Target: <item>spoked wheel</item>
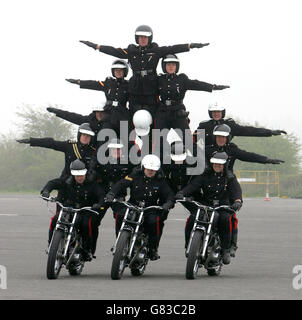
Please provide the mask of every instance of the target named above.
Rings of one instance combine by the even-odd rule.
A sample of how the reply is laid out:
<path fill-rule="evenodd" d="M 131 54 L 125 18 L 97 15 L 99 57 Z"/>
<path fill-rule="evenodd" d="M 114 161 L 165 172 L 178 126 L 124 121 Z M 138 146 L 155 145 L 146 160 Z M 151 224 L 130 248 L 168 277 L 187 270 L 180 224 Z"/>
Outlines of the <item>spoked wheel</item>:
<path fill-rule="evenodd" d="M 57 279 L 64 261 L 63 255 L 64 253 L 65 241 L 64 232 L 61 230 L 56 230 L 54 233 L 50 248 L 49 249 L 47 265 L 47 278 L 50 279 Z"/>
<path fill-rule="evenodd" d="M 116 246 L 116 249 L 112 263 L 111 272 L 111 277 L 114 281 L 115 280 L 121 279 L 123 273 L 126 266 L 126 261 L 129 248 L 130 238 L 130 233 L 127 231 L 122 231 Z"/>
<path fill-rule="evenodd" d="M 197 275 L 199 267 L 200 261 L 200 256 L 202 248 L 203 236 L 203 232 L 198 230 L 194 233 L 192 240 L 190 248 L 187 259 L 186 270 L 186 278 L 189 279 L 195 279 Z"/>
<path fill-rule="evenodd" d="M 80 241 L 76 239 L 75 235 L 73 235 L 73 241 L 71 241 L 70 248 L 69 248 L 70 253 L 68 261 L 65 267 L 69 270 L 68 271 L 71 276 L 77 276 L 81 274 L 84 267 L 84 262 L 80 253 L 81 252 L 81 248 Z"/>

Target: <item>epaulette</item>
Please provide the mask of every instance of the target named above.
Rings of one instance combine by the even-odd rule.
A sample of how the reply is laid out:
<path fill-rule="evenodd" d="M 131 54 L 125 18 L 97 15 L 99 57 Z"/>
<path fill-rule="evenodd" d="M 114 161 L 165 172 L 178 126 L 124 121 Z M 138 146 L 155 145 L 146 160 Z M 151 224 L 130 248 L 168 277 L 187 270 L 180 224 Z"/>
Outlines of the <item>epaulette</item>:
<path fill-rule="evenodd" d="M 78 142 L 75 140 L 70 140 L 72 139 L 68 140 L 68 143 L 73 144 Z"/>
<path fill-rule="evenodd" d="M 230 121 L 234 122 L 236 121 L 232 118 L 227 118 L 229 119 L 225 119 L 225 122 Z"/>

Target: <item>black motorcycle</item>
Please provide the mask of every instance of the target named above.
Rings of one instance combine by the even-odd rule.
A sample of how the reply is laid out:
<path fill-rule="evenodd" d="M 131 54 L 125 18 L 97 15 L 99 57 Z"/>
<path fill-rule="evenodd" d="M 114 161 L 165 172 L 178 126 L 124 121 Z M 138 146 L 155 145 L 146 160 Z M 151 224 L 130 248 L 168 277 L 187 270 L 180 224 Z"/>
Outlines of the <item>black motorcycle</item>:
<path fill-rule="evenodd" d="M 216 276 L 220 275 L 222 267 L 222 261 L 220 240 L 217 229 L 217 223 L 219 214 L 219 210 L 224 209 L 222 210 L 227 211 L 231 214 L 234 214 L 234 210 L 228 206 L 224 205 L 215 208 L 203 205 L 189 198 L 185 198 L 180 200 L 176 200 L 176 202 L 183 202 L 190 203 L 196 206 L 197 210 L 193 227 L 190 236 L 189 242 L 185 253 L 187 258 L 186 271 L 186 279 L 196 279 L 198 271 L 202 266 L 206 269 L 209 276 Z"/>
<path fill-rule="evenodd" d="M 162 206 L 154 206 L 144 207 L 144 203 L 141 203 L 140 206 L 133 205 L 125 201 L 113 200 L 117 202 L 121 203 L 127 207 L 120 230 L 119 231 L 116 241 L 112 249 L 114 257 L 113 258 L 111 270 L 111 278 L 115 280 L 121 279 L 125 268 L 129 267 L 133 276 L 142 276 L 149 260 L 148 255 L 148 237 L 144 232 L 142 225 L 144 220 L 144 216 L 149 213 L 147 211 L 151 209 L 162 209 Z"/>
<path fill-rule="evenodd" d="M 54 232 L 47 251 L 48 253 L 47 268 L 46 273 L 48 279 L 57 279 L 63 265 L 65 266 L 71 276 L 80 275 L 83 269 L 85 263 L 82 257 L 83 248 L 82 247 L 82 238 L 81 234 L 75 225 L 78 214 L 87 214 L 87 211 L 99 214 L 98 212 L 91 209 L 91 207 L 85 207 L 77 209 L 69 207 L 65 207 L 54 198 L 50 197 L 51 198 L 42 197 L 44 200 L 56 203 L 60 207 L 60 211 Z"/>

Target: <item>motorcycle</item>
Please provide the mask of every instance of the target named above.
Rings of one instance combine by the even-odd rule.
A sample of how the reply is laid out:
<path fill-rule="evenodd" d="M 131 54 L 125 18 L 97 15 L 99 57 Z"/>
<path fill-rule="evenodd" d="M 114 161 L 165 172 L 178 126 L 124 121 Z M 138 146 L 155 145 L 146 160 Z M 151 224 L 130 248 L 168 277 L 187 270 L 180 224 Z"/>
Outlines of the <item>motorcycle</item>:
<path fill-rule="evenodd" d="M 231 214 L 234 214 L 234 210 L 225 205 L 214 207 L 205 206 L 196 201 L 194 201 L 190 198 L 183 198 L 185 199 L 176 200 L 176 202 L 185 202 L 190 203 L 196 206 L 197 210 L 193 227 L 185 254 L 187 258 L 186 269 L 186 279 L 195 279 L 197 276 L 199 268 L 203 267 L 206 269 L 209 276 L 216 276 L 220 275 L 222 267 L 222 261 L 220 240 L 217 229 L 217 222 L 219 214 L 219 210 L 223 209 Z"/>
<path fill-rule="evenodd" d="M 144 232 L 142 225 L 144 221 L 144 215 L 148 214 L 147 210 L 154 209 L 162 210 L 162 206 L 154 206 L 144 207 L 144 201 L 137 206 L 125 201 L 114 200 L 114 201 L 122 204 L 127 207 L 120 230 L 112 250 L 113 254 L 113 258 L 111 270 L 111 278 L 115 280 L 121 279 L 121 278 L 126 267 L 129 267 L 133 276 L 139 276 L 143 275 L 149 260 L 148 253 L 148 236 Z"/>
<path fill-rule="evenodd" d="M 99 215 L 99 213 L 91 209 L 91 207 L 85 207 L 77 209 L 69 207 L 64 207 L 62 203 L 58 202 L 55 198 L 49 197 L 50 198 L 42 197 L 43 200 L 56 203 L 60 208 L 58 219 L 47 251 L 48 255 L 46 275 L 48 279 L 57 279 L 64 264 L 70 275 L 75 276 L 80 275 L 83 269 L 85 261 L 83 259 L 81 253 L 83 252 L 82 243 L 82 237 L 79 231 L 75 226 L 76 220 L 78 214 L 85 214 L 85 211 L 89 211 Z"/>

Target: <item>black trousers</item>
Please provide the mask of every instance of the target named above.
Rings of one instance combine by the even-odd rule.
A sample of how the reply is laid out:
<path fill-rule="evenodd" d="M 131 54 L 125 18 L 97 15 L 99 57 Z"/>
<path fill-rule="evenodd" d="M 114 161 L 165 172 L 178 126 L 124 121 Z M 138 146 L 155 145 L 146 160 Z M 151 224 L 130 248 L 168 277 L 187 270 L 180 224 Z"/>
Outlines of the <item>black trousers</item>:
<path fill-rule="evenodd" d="M 129 108 L 131 120 L 132 120 L 134 113 L 139 110 L 144 109 L 150 112 L 154 120 L 155 115 L 157 111 L 158 103 L 158 99 L 157 95 L 144 95 L 130 94 L 129 97 Z"/>
<path fill-rule="evenodd" d="M 211 227 L 217 228 L 221 243 L 222 250 L 223 249 L 228 249 L 231 247 L 232 231 L 232 214 L 231 216 L 228 212 L 224 212 L 223 210 L 219 211 L 218 220 L 213 223 L 215 224 Z M 186 248 L 189 242 L 191 232 L 194 225 L 196 215 L 196 211 L 194 211 L 187 220 L 185 228 L 185 246 Z"/>
<path fill-rule="evenodd" d="M 92 254 L 94 254 L 96 250 L 96 246 L 99 233 L 98 228 L 104 216 L 105 212 L 103 210 L 99 215 L 88 213 L 82 214 L 78 214 L 74 227 L 78 229 L 82 236 L 83 245 L 83 249 L 87 250 L 91 250 Z M 55 216 L 52 217 L 49 229 L 48 243 L 50 243 L 56 226 L 59 215 L 59 211 Z"/>
<path fill-rule="evenodd" d="M 157 249 L 159 245 L 160 240 L 163 230 L 165 217 L 163 217 L 159 214 L 156 212 L 150 212 L 144 217 L 144 221 L 142 226 L 145 233 L 148 235 L 149 239 L 149 249 Z M 123 209 L 113 214 L 116 222 L 115 226 L 116 236 L 117 237 L 122 224 L 123 220 L 126 210 L 124 207 Z"/>

